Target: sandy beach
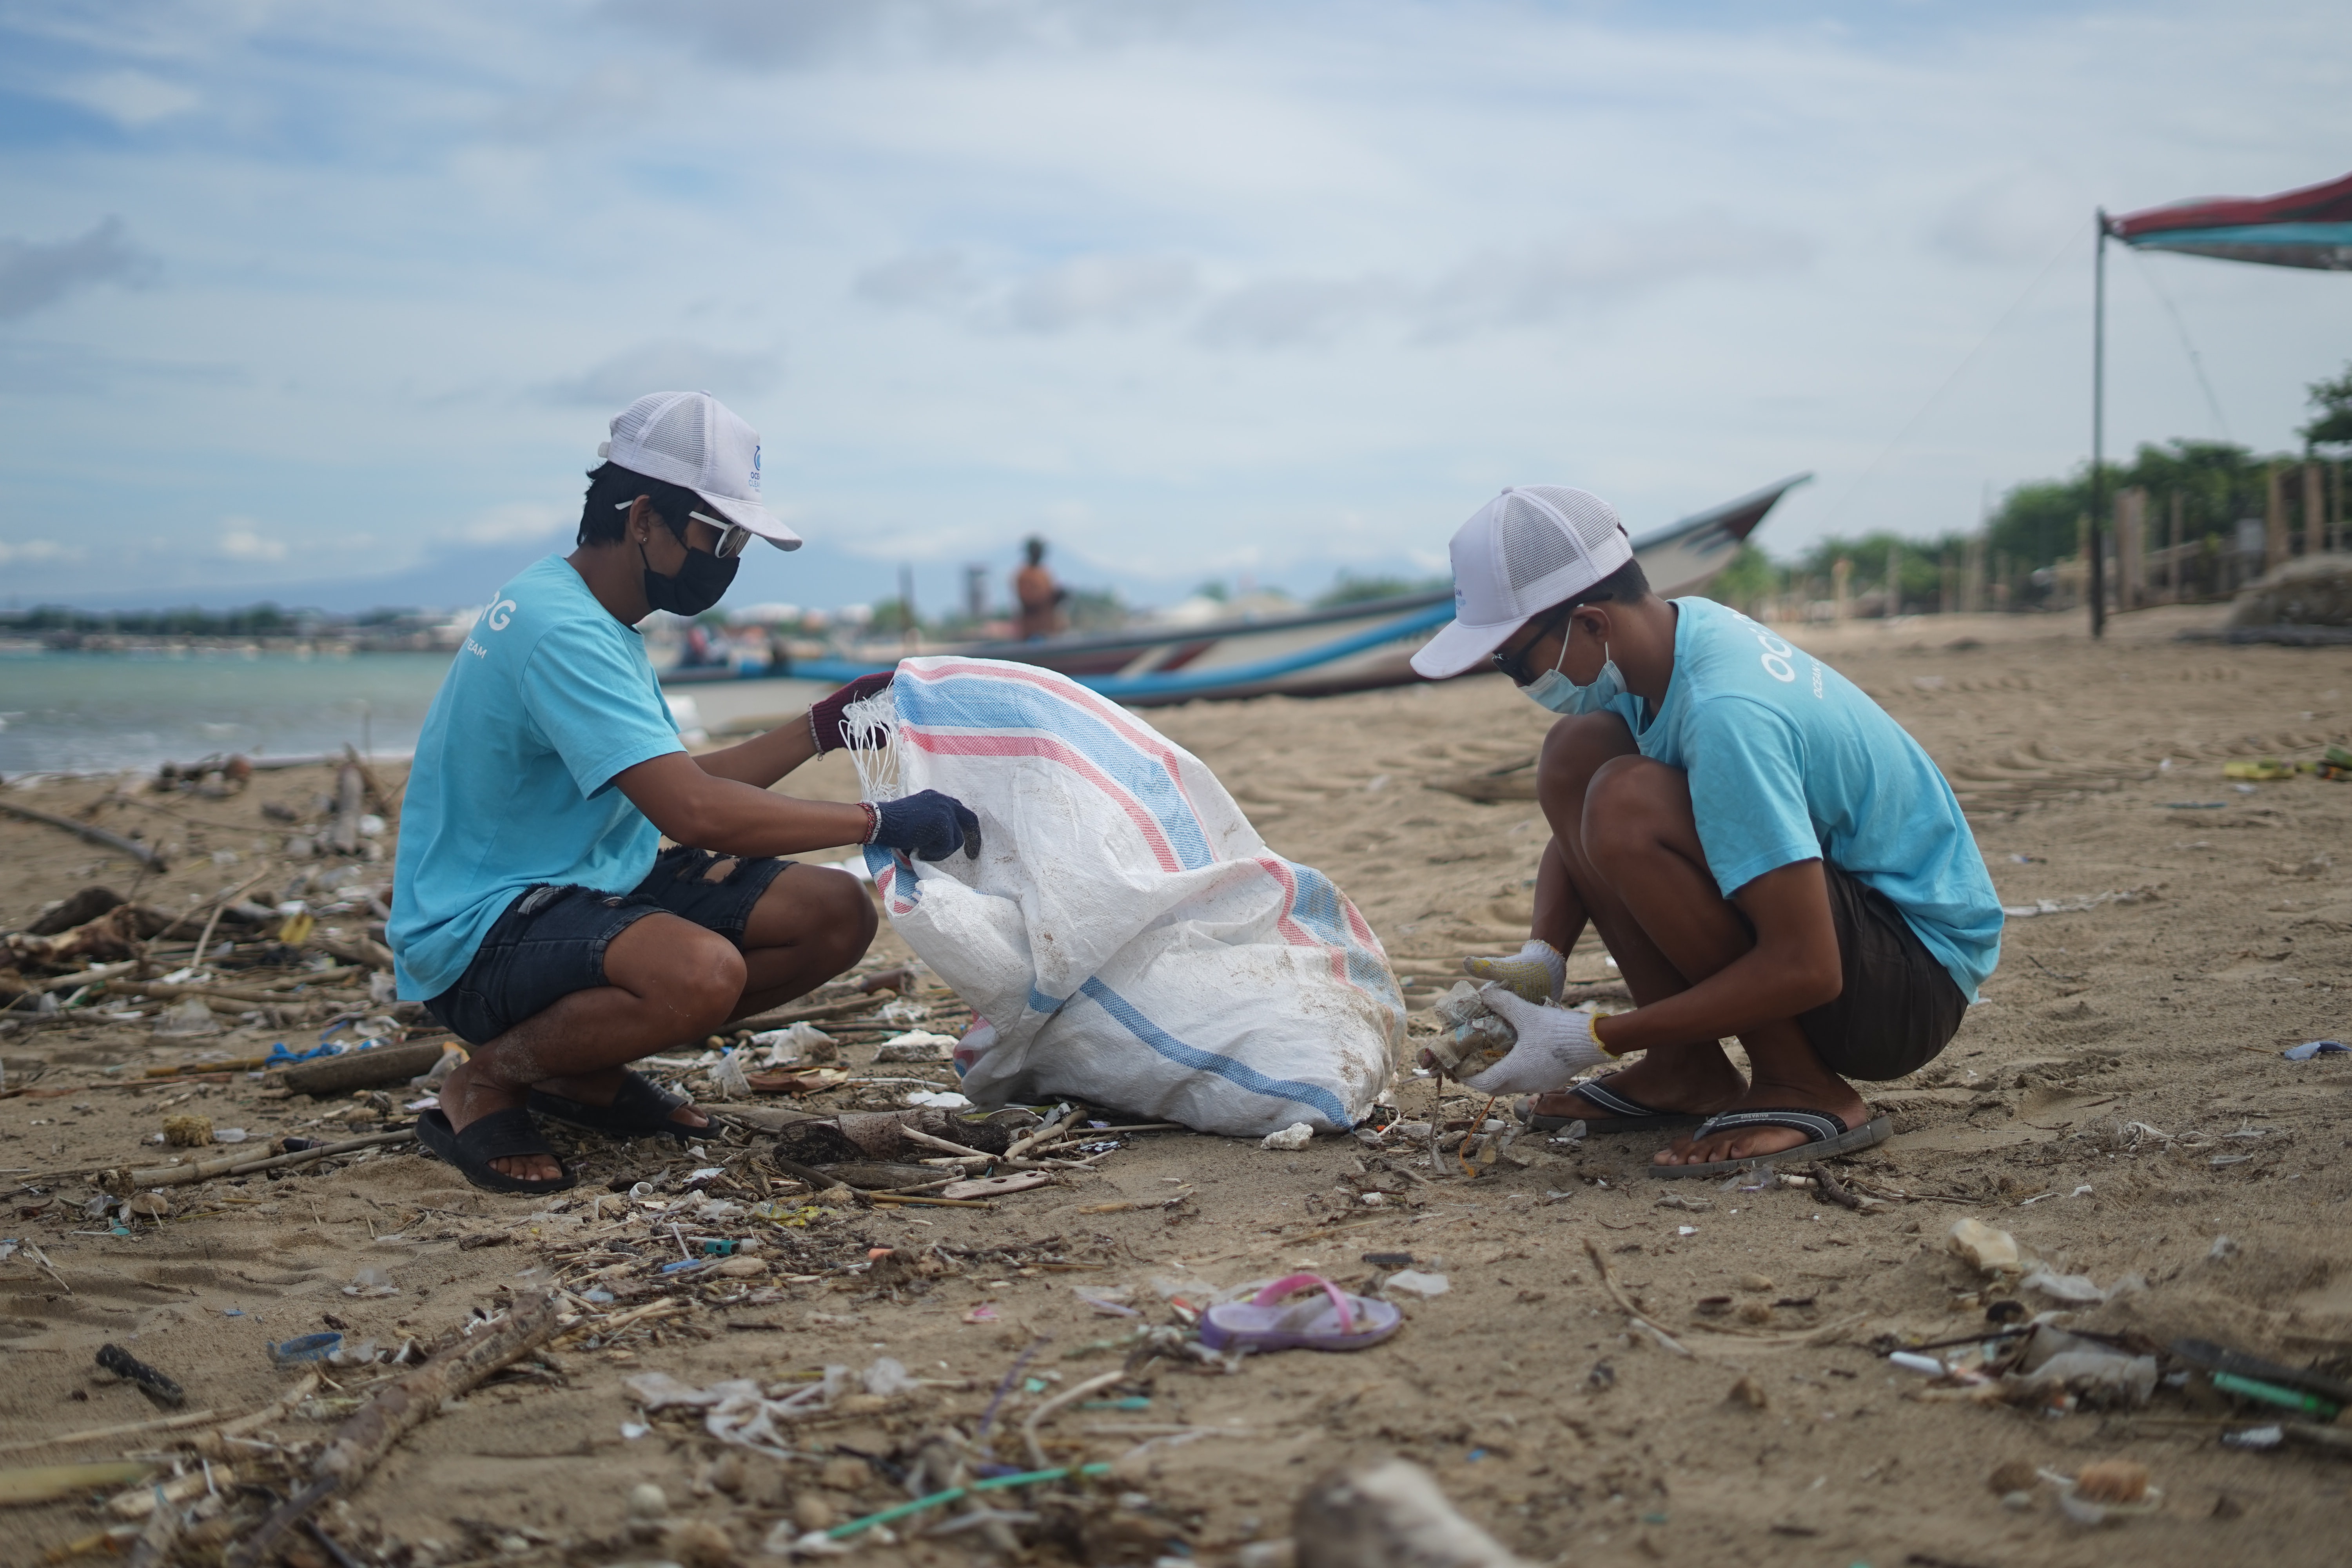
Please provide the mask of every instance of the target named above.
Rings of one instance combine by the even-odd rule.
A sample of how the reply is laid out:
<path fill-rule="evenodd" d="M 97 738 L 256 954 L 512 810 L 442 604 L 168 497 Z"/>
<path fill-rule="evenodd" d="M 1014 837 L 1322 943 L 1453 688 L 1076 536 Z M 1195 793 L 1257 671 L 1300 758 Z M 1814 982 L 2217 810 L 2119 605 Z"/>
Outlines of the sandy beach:
<path fill-rule="evenodd" d="M 0 1467 L 173 1453 L 168 1431 L 43 1447 L 60 1436 L 173 1415 L 92 1363 L 110 1342 L 165 1371 L 220 1422 L 268 1407 L 295 1383 L 266 1347 L 324 1330 L 395 1348 L 560 1284 L 572 1322 L 554 1346 L 429 1418 L 319 1521 L 358 1561 L 415 1564 L 753 1561 L 766 1541 L 901 1504 L 927 1436 L 972 1433 L 1017 1357 L 1033 1351 L 991 1426 L 999 1458 L 1027 1463 L 1022 1427 L 1048 1401 L 1119 1366 L 1137 1329 L 1176 1321 L 1154 1281 L 1187 1295 L 1307 1268 L 1361 1290 L 1401 1253 L 1450 1288 L 1400 1301 L 1406 1328 L 1363 1354 L 1150 1360 L 1035 1425 L 1051 1464 L 1110 1463 L 1115 1472 L 1024 1524 L 1024 1557 L 991 1556 L 984 1528 L 926 1537 L 921 1515 L 860 1551 L 873 1562 L 1276 1563 L 1301 1489 L 1342 1461 L 1396 1453 L 1427 1467 L 1461 1510 L 1533 1563 L 1966 1565 L 2339 1562 L 2349 1469 L 2322 1452 L 2225 1447 L 2218 1435 L 2262 1423 L 2205 1390 L 2162 1387 L 2143 1408 L 2063 1414 L 1944 1397 L 1872 1347 L 1970 1337 L 2008 1295 L 1945 1249 L 1956 1220 L 1998 1226 L 2059 1274 L 2146 1281 L 2066 1320 L 2157 1350 L 2195 1335 L 2294 1366 L 2352 1367 L 2352 1167 L 2341 1127 L 2352 1058 L 2284 1061 L 2281 1047 L 2352 1032 L 2352 787 L 2305 775 L 2240 788 L 2221 773 L 2231 758 L 2308 758 L 2352 731 L 2352 653 L 2177 641 L 2221 609 L 2126 615 L 2095 646 L 2074 617 L 1929 617 L 1787 632 L 1853 679 L 1921 740 L 1962 795 L 2005 905 L 2049 909 L 2010 922 L 2000 967 L 1948 1051 L 1913 1079 L 1862 1088 L 1899 1135 L 1840 1169 L 1872 1203 L 1850 1212 L 1809 1185 L 1727 1190 L 1643 1176 L 1656 1138 L 1524 1139 L 1478 1173 L 1337 1137 L 1289 1154 L 1182 1132 L 1136 1132 L 1096 1165 L 985 1207 L 819 1207 L 759 1168 L 767 1133 L 743 1129 L 688 1150 L 563 1138 L 583 1179 L 554 1202 L 492 1197 L 397 1142 L 362 1157 L 171 1188 L 158 1215 L 94 1218 L 99 1173 L 229 1151 L 154 1147 L 166 1116 L 197 1113 L 249 1142 L 405 1124 L 404 1100 L 293 1096 L 242 1071 L 150 1081 L 147 1070 L 315 1044 L 320 1018 L 270 1018 L 176 1042 L 146 1017 L 0 1032 L 0 1162 L 12 1186 L 0 1296 Z M 1518 944 L 1547 830 L 1530 800 L 1478 804 L 1435 785 L 1526 759 L 1549 717 L 1493 678 L 1353 698 L 1188 706 L 1148 717 L 1217 771 L 1277 852 L 1328 872 L 1384 942 L 1424 1035 L 1463 955 Z M 281 896 L 294 870 L 266 802 L 312 816 L 331 770 L 268 772 L 232 797 L 111 794 L 115 780 L 56 781 L 5 797 L 167 847 L 165 876 L 45 826 L 0 819 L 0 931 L 96 881 L 173 913 L 244 882 Z M 625 1378 L 787 1381 L 887 1357 L 918 1385 L 843 1396 L 789 1433 L 795 1459 L 721 1445 L 690 1411 L 646 1412 Z M 1990 1478 L 2011 1463 L 2064 1474 L 2115 1457 L 2145 1464 L 2163 1496 L 2155 1514 L 2091 1531 L 2063 1519 L 2047 1485 L 2007 1507 Z M 226 1462 L 270 1487 L 395 1366 L 341 1368 Z M 124 1521 L 80 1499 L 0 1510 L 0 1562 L 27 1564 Z M 329 941 L 362 942 L 365 890 L 388 881 L 390 839 L 305 889 Z M 1467 1119 L 1482 1102 L 1404 1073 L 1388 1101 L 1409 1121 Z M 853 1077 L 950 1079 L 946 1067 L 870 1066 L 879 1032 L 832 1023 Z M 659 1272 L 703 1236 L 759 1238 L 740 1268 Z M 891 1107 L 912 1086 L 852 1082 L 788 1102 L 803 1110 Z M 790 782 L 794 793 L 855 798 L 838 757 Z M 667 1510 L 632 1532 L 629 1489 L 650 1481 Z M 1570 977 L 1605 984 L 1614 973 L 1589 937 Z M 908 957 L 886 927 L 862 974 Z M 326 1568 L 326 1548 L 303 1536 L 284 1561 Z M 952 997 L 925 994 L 934 1028 L 959 1026 Z"/>

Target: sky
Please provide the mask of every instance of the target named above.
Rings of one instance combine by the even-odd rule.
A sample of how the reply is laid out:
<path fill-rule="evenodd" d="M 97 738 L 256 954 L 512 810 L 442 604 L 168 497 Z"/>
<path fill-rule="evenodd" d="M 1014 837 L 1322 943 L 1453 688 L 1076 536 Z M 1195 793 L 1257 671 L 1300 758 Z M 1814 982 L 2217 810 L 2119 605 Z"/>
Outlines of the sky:
<path fill-rule="evenodd" d="M 811 542 L 793 555 L 754 546 L 732 597 L 825 606 L 888 597 L 908 563 L 925 609 L 945 608 L 968 562 L 1002 584 L 1024 535 L 1045 534 L 1066 579 L 1164 605 L 1211 579 L 1316 592 L 1339 574 L 1441 574 L 1452 530 L 1505 484 L 1574 483 L 1612 500 L 1636 534 L 1797 471 L 1812 472 L 1759 538 L 1783 557 L 1822 535 L 1965 530 L 2007 486 L 2066 471 L 2087 457 L 2092 212 L 2313 184 L 2352 168 L 2352 73 L 2339 0 L 1628 5 L 1517 0 L 506 0 L 502 5 L 0 0 L 0 605 L 478 603 L 520 563 L 567 544 L 596 443 L 630 397 L 677 386 L 712 391 L 762 432 L 768 499 Z M 2352 277 L 2111 251 L 2108 447 L 2179 436 L 2291 447 L 2309 384 L 2352 361 Z"/>

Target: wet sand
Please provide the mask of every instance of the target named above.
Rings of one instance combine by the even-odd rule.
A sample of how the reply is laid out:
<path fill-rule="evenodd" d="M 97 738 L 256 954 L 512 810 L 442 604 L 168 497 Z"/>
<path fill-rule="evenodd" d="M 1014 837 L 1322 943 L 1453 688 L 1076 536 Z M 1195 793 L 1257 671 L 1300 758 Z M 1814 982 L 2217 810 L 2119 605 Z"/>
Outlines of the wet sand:
<path fill-rule="evenodd" d="M 2149 1285 L 2072 1321 L 2164 1343 L 2194 1333 L 2297 1365 L 2352 1353 L 2351 1173 L 2342 1123 L 2352 1059 L 2283 1062 L 2278 1048 L 2352 1027 L 2352 787 L 2304 777 L 2239 792 L 2221 773 L 2230 757 L 2307 756 L 2352 730 L 2352 650 L 2214 647 L 2171 640 L 2217 611 L 2159 611 L 2123 618 L 2094 647 L 2073 620 L 1947 617 L 1787 633 L 1858 681 L 1922 740 L 1964 795 L 2005 904 L 2108 900 L 2011 922 L 2001 967 L 1947 1054 L 1910 1079 L 1864 1088 L 1900 1135 L 1843 1169 L 1886 1203 L 1857 1215 L 1790 1186 L 1744 1194 L 1643 1177 L 1654 1138 L 1521 1142 L 1477 1178 L 1359 1169 L 1375 1152 L 1339 1138 L 1286 1155 L 1192 1134 L 1139 1134 L 1092 1173 L 981 1209 L 849 1207 L 769 1237 L 764 1275 L 681 1284 L 655 1273 L 672 1216 L 609 1189 L 644 1179 L 668 1205 L 692 1159 L 676 1148 L 581 1142 L 582 1186 L 554 1203 L 495 1197 L 404 1152 L 299 1175 L 177 1189 L 172 1214 L 116 1237 L 83 1216 L 90 1169 L 148 1161 L 164 1113 L 193 1110 L 257 1136 L 323 1131 L 345 1100 L 269 1098 L 259 1082 L 122 1088 L 148 1065 L 305 1038 L 265 1026 L 173 1047 L 126 1022 L 0 1035 L 11 1099 L 0 1100 L 0 1161 L 17 1187 L 1 1234 L 37 1240 L 56 1277 L 20 1252 L 0 1264 L 0 1444 L 154 1416 L 139 1393 L 92 1375 L 97 1345 L 119 1341 L 185 1384 L 190 1405 L 240 1415 L 284 1391 L 263 1346 L 340 1321 L 351 1341 L 433 1337 L 508 1294 L 614 1269 L 574 1343 L 427 1422 L 326 1524 L 354 1547 L 404 1542 L 414 1563 L 653 1561 L 719 1548 L 628 1536 L 624 1494 L 647 1479 L 750 1560 L 780 1520 L 849 1519 L 908 1496 L 856 1454 L 892 1456 L 950 1426 L 968 1435 L 1014 1357 L 1051 1335 L 1028 1369 L 1070 1385 L 1118 1365 L 1089 1346 L 1136 1326 L 1089 1309 L 1071 1289 L 1129 1286 L 1147 1321 L 1168 1321 L 1154 1278 L 1229 1284 L 1305 1268 L 1360 1283 L 1367 1253 L 1409 1253 L 1452 1285 L 1369 1353 L 1252 1358 L 1235 1374 L 1153 1362 L 1143 1411 L 1071 1409 L 1042 1428 L 1053 1461 L 1119 1461 L 1079 1552 L 1041 1547 L 1033 1561 L 1146 1562 L 1180 1541 L 1198 1562 L 1234 1563 L 1246 1541 L 1283 1536 L 1297 1491 L 1339 1460 L 1397 1452 L 1428 1466 L 1462 1510 L 1534 1561 L 1925 1563 L 2336 1562 L 2349 1470 L 2323 1458 L 2221 1447 L 2219 1406 L 2162 1389 L 2146 1413 L 2064 1415 L 1933 1402 L 1868 1348 L 1877 1334 L 1936 1341 L 1985 1327 L 1980 1279 L 1941 1246 L 1958 1218 L 2000 1226 L 2060 1271 Z M 1424 1010 L 1463 955 L 1521 941 L 1545 830 L 1531 801 L 1475 805 L 1430 784 L 1527 756 L 1547 717 L 1491 679 L 1446 689 L 1160 710 L 1151 721 L 1216 769 L 1280 853 L 1325 869 L 1360 904 Z M 888 1355 L 929 1386 L 842 1406 L 796 1439 L 824 1463 L 730 1453 L 675 1413 L 646 1420 L 625 1377 L 779 1379 Z M 282 840 L 259 802 L 311 803 L 326 779 L 268 773 L 245 796 L 105 811 L 180 846 L 180 868 L 138 894 L 168 909 L 243 880 Z M 2089 1532 L 2060 1518 L 2045 1488 L 2023 1512 L 2003 1508 L 1987 1478 L 2011 1459 L 2064 1472 L 2110 1456 L 2145 1462 L 2166 1494 L 2158 1516 Z M 127 890 L 129 866 L 46 827 L 0 821 L 0 930 L 95 878 Z M 0 1556 L 13 1563 L 100 1528 L 84 1505 L 0 1511 Z M 946 1564 L 989 1559 L 972 1534 L 867 1548 L 870 1560 Z M 1593 1276 L 1589 1240 L 1645 1315 L 1696 1353 L 1677 1356 L 1641 1333 Z M 1392 1100 L 1408 1118 L 1467 1117 L 1479 1104 L 1407 1076 Z M 1007 1458 L 1046 1387 L 1010 1395 L 994 1435 Z M 71 813 L 108 787 L 78 782 L 8 797 Z M 681 1304 L 599 1343 L 596 1321 L 672 1296 Z M 282 1445 L 320 1441 L 341 1405 L 271 1427 Z M 137 1451 L 120 1440 L 13 1456 L 16 1464 Z M 1761 1325 L 1702 1311 L 1724 1297 L 1774 1305 Z M 826 763 L 807 792 L 848 798 L 848 768 Z M 388 1273 L 397 1296 L 342 1294 L 369 1268 Z M 887 1103 L 880 1088 L 833 1090 L 814 1104 Z M 761 1140 L 709 1151 L 737 1171 Z M 1609 977 L 1590 942 L 1570 973 Z M 866 970 L 905 956 L 887 930 Z M 383 1371 L 336 1373 L 354 1394 Z M 887 1247 L 898 1264 L 848 1273 Z"/>

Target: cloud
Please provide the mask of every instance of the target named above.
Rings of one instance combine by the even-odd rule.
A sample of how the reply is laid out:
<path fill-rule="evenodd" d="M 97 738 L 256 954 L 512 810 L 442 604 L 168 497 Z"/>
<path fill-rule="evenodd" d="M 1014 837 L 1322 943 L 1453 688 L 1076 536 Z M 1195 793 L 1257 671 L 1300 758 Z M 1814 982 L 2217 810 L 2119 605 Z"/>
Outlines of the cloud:
<path fill-rule="evenodd" d="M 1030 276 L 1012 288 L 1004 301 L 1004 316 L 1012 326 L 1029 332 L 1055 333 L 1091 324 L 1126 325 L 1171 312 L 1191 302 L 1198 289 L 1197 269 L 1192 261 L 1177 258 L 1138 256 L 1088 256 Z"/>
<path fill-rule="evenodd" d="M 137 288 L 152 280 L 156 268 L 152 258 L 128 239 L 126 226 L 118 216 L 109 216 L 76 238 L 48 242 L 0 238 L 0 320 L 18 319 L 58 300 L 76 289 L 109 281 Z"/>
<path fill-rule="evenodd" d="M 1216 348 L 1276 349 L 1322 344 L 1381 312 L 1393 310 L 1407 298 L 1408 289 L 1391 279 L 1370 278 L 1355 279 L 1276 279 L 1234 289 L 1209 305 L 1195 330 L 1200 342 Z"/>
<path fill-rule="evenodd" d="M 542 539 L 572 528 L 578 521 L 577 509 L 569 510 L 541 502 L 516 501 L 489 508 L 452 531 L 452 537 L 475 544 L 495 544 Z"/>
<path fill-rule="evenodd" d="M 1423 336 L 1443 338 L 1545 321 L 1574 308 L 1601 304 L 1689 279 L 1710 277 L 1750 277 L 1800 267 L 1811 258 L 1812 246 L 1801 236 L 1707 213 L 1473 256 L 1432 287 L 1412 310 Z"/>
<path fill-rule="evenodd" d="M 48 89 L 54 96 L 95 110 L 126 129 L 136 130 L 191 110 L 202 101 L 199 95 L 186 87 L 136 69 L 125 68 L 62 80 Z"/>
<path fill-rule="evenodd" d="M 2044 262 L 2074 229 L 2087 231 L 2091 200 L 2069 182 L 2046 170 L 2031 169 L 1987 180 L 1948 205 L 1929 233 L 1931 246 L 1951 257 L 1972 264 L 2007 265 Z"/>
<path fill-rule="evenodd" d="M 251 520 L 233 518 L 225 521 L 217 543 L 217 552 L 227 559 L 245 562 L 274 562 L 285 560 L 290 552 L 287 543 L 260 534 Z"/>
<path fill-rule="evenodd" d="M 539 390 L 545 401 L 559 405 L 604 407 L 615 411 L 640 395 L 661 390 L 708 390 L 722 397 L 756 395 L 777 384 L 782 374 L 782 354 L 774 350 L 725 351 L 681 339 L 651 341 L 622 351 L 576 374 L 546 384 Z"/>
<path fill-rule="evenodd" d="M 952 249 L 931 249 L 866 268 L 856 276 L 852 291 L 860 299 L 889 309 L 945 309 L 964 303 L 978 291 L 980 285 L 966 257 Z"/>
<path fill-rule="evenodd" d="M 1105 47 L 1164 34 L 1181 26 L 1208 8 L 1199 0 L 1126 0 L 1108 6 L 1094 0 L 606 0 L 603 14 L 651 34 L 679 40 L 709 63 L 755 70 L 807 68 L 851 59 L 939 59 L 965 63 L 1005 53 Z"/>
<path fill-rule="evenodd" d="M 0 542 L 0 566 L 20 563 L 32 564 L 80 559 L 84 553 L 83 550 L 51 540 L 37 539 L 19 542 Z"/>

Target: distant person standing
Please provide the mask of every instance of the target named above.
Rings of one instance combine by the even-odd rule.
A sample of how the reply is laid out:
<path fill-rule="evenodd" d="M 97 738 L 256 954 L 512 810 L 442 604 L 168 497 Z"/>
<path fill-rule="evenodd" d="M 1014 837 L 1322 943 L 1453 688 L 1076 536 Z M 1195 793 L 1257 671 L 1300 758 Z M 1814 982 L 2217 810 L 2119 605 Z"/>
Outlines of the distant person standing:
<path fill-rule="evenodd" d="M 1043 563 L 1047 545 L 1041 537 L 1032 536 L 1024 544 L 1026 564 L 1015 573 L 1012 583 L 1020 611 L 1020 637 L 1024 640 L 1045 639 L 1062 628 L 1060 607 L 1068 593 L 1058 584 L 1052 572 Z"/>

